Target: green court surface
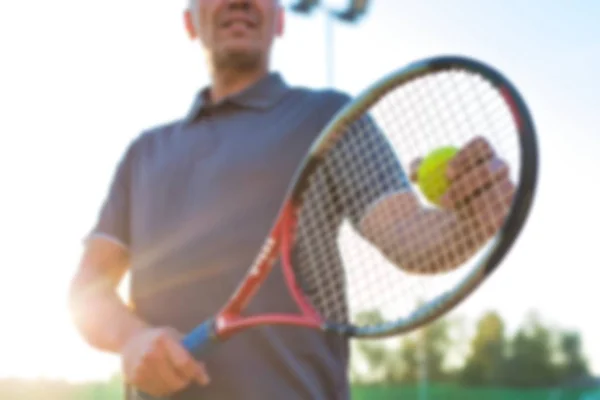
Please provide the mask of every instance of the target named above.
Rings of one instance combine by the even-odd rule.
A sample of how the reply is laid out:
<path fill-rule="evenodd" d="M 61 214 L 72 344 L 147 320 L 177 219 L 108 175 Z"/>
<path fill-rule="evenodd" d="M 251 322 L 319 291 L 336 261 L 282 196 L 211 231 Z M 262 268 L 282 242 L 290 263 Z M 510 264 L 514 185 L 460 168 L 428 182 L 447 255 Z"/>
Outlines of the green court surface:
<path fill-rule="evenodd" d="M 513 389 L 489 388 L 471 388 L 449 385 L 433 385 L 427 386 L 426 391 L 422 394 L 419 386 L 387 387 L 354 387 L 352 395 L 352 400 L 462 400 L 509 400 L 514 399 L 525 400 L 600 400 L 600 397 L 593 396 L 592 391 L 586 390 L 568 389 L 525 389 L 521 390 Z"/>

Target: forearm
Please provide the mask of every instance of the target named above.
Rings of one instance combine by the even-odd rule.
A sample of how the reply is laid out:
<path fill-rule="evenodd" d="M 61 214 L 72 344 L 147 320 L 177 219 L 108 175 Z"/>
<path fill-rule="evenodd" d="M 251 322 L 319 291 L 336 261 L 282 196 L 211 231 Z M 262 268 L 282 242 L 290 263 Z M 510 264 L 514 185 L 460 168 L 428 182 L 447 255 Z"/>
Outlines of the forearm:
<path fill-rule="evenodd" d="M 404 269 L 411 272 L 420 273 L 437 273 L 454 269 L 466 261 L 477 251 L 483 243 L 483 236 L 477 237 L 473 229 L 469 229 L 470 222 L 451 211 L 432 209 L 421 209 L 404 221 L 390 221 L 397 224 L 391 231 L 393 236 L 387 240 L 389 248 L 381 250 L 390 258 Z"/>
<path fill-rule="evenodd" d="M 112 285 L 108 283 L 99 283 L 99 279 L 93 280 L 76 277 L 72 285 L 70 295 L 70 308 L 75 325 L 82 336 L 90 345 L 100 350 L 111 352 L 118 352 L 135 333 L 147 327 L 146 323 L 136 316 L 122 300 Z"/>
<path fill-rule="evenodd" d="M 386 257 L 406 271 L 424 274 L 452 270 L 466 261 L 481 247 L 486 239 L 486 235 L 476 235 L 477 231 L 473 226 L 471 221 L 452 211 L 423 208 L 415 197 L 409 193 L 402 193 L 383 199 L 365 217 L 361 224 L 361 232 L 368 240 L 381 250 Z"/>

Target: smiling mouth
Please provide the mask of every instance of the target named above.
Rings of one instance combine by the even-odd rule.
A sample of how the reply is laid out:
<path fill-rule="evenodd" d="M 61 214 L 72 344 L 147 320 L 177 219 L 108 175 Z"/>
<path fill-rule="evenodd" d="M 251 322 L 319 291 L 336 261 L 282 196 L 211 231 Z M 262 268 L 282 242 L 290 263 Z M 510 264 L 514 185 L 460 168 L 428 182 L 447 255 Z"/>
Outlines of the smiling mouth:
<path fill-rule="evenodd" d="M 220 25 L 221 27 L 226 29 L 232 27 L 244 27 L 250 29 L 255 28 L 256 24 L 249 20 L 243 19 L 231 19 L 225 21 Z"/>

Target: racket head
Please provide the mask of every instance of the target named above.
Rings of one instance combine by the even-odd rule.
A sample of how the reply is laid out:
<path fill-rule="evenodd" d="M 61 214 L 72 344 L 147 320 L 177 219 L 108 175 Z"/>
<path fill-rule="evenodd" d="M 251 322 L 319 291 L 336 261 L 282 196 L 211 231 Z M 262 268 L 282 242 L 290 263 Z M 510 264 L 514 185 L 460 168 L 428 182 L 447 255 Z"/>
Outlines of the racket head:
<path fill-rule="evenodd" d="M 439 56 L 418 61 L 390 74 L 370 87 L 338 113 L 315 143 L 298 171 L 289 192 L 289 202 L 295 210 L 295 225 L 288 234 L 297 242 L 314 240 L 312 244 L 305 244 L 304 255 L 293 256 L 285 267 L 293 277 L 292 291 L 300 291 L 323 321 L 323 329 L 354 337 L 384 337 L 412 331 L 444 315 L 464 300 L 492 274 L 510 250 L 523 228 L 533 202 L 538 174 L 538 149 L 534 124 L 526 103 L 514 85 L 501 73 L 487 64 L 471 58 L 459 56 Z M 407 291 L 409 279 L 427 286 L 435 277 L 415 277 L 398 269 L 380 273 L 379 277 L 370 277 L 371 261 L 378 256 L 373 249 L 365 256 L 358 251 L 358 264 L 354 274 L 343 264 L 337 276 L 331 275 L 331 249 L 319 249 L 319 237 L 311 237 L 317 229 L 330 229 L 317 221 L 327 219 L 326 213 L 338 206 L 335 200 L 324 200 L 323 210 L 308 215 L 315 207 L 310 200 L 311 196 L 331 196 L 331 189 L 317 189 L 319 172 L 353 126 L 367 115 L 380 123 L 389 144 L 394 144 L 400 162 L 407 168 L 407 161 L 435 147 L 466 140 L 476 135 L 475 128 L 489 128 L 479 133 L 492 139 L 501 151 L 508 150 L 516 192 L 504 222 L 469 266 L 459 268 L 460 275 L 451 283 L 443 283 L 429 295 L 422 294 L 395 295 L 394 299 L 379 301 L 367 298 L 382 296 L 382 292 Z M 399 144 L 395 134 L 405 129 L 404 138 L 413 133 L 411 144 Z M 420 113 L 429 113 L 432 109 L 444 117 L 419 118 Z M 303 221 L 313 219 L 313 227 L 302 230 Z M 395 108 L 401 100 L 407 104 L 400 114 Z M 424 139 L 417 139 L 414 129 L 422 129 Z M 442 131 L 467 129 L 453 136 Z M 360 290 L 369 290 L 371 295 L 360 296 Z M 411 111 L 411 102 L 421 106 Z M 420 121 L 411 127 L 410 118 Z M 401 307 L 403 300 L 412 303 Z M 397 283 L 396 287 L 390 285 L 389 280 Z M 373 306 L 363 304 L 373 300 Z M 371 284 L 362 282 L 372 278 Z M 443 107 L 455 108 L 449 111 Z M 350 258 L 357 254 L 350 252 Z"/>

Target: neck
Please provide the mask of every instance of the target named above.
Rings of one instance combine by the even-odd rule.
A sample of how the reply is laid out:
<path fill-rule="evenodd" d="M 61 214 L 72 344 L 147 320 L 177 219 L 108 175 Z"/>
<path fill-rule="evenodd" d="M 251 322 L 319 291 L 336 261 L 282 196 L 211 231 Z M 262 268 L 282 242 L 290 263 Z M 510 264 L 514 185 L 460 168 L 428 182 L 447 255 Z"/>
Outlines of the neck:
<path fill-rule="evenodd" d="M 210 93 L 211 102 L 215 103 L 218 102 L 224 98 L 235 94 L 254 84 L 268 74 L 268 69 L 265 67 L 244 71 L 223 70 L 212 73 L 212 85 Z"/>

